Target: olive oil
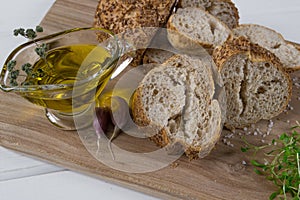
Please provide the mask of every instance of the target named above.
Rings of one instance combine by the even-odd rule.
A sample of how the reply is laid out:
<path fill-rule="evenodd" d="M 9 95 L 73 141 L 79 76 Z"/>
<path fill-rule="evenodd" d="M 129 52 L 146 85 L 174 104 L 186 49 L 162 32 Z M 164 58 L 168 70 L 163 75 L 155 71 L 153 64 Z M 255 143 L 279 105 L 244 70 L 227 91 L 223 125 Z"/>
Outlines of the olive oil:
<path fill-rule="evenodd" d="M 24 85 L 45 86 L 49 86 L 49 90 L 35 90 L 31 92 L 26 91 L 26 92 L 20 94 L 26 99 L 35 104 L 64 113 L 79 112 L 85 109 L 91 102 L 95 100 L 100 92 L 97 90 L 102 90 L 104 86 L 109 79 L 114 67 L 114 65 L 104 69 L 103 67 L 111 57 L 110 53 L 102 47 L 93 45 L 83 44 L 81 45 L 76 45 L 60 47 L 49 51 L 44 59 L 42 58 L 36 62 L 33 66 L 31 74 L 29 74 L 23 84 Z M 84 84 L 78 84 L 79 92 L 73 93 L 74 86 L 77 87 L 76 82 L 84 81 L 89 80 Z M 50 86 L 57 86 L 61 86 L 61 88 L 53 90 Z M 101 72 L 101 76 L 94 77 L 100 70 Z"/>

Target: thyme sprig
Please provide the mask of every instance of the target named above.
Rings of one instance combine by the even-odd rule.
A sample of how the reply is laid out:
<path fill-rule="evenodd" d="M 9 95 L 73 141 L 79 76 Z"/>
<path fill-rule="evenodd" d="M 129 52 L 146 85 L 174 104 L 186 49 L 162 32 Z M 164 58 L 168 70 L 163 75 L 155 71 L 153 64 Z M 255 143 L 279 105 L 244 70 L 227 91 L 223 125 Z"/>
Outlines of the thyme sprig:
<path fill-rule="evenodd" d="M 24 28 L 15 29 L 13 32 L 14 36 L 21 36 L 34 42 L 36 46 L 35 51 L 35 53 L 47 63 L 46 58 L 47 45 L 43 43 L 42 44 L 38 44 L 35 40 L 39 33 L 43 32 L 43 27 L 39 26 L 36 26 L 35 29 L 30 28 L 25 30 Z M 13 86 L 18 86 L 17 79 L 20 74 L 20 70 L 16 69 L 17 70 L 14 69 L 17 64 L 18 63 L 14 60 L 10 60 L 7 65 L 7 69 L 10 73 L 9 77 L 10 79 L 10 85 Z M 21 66 L 22 71 L 34 78 L 35 77 L 40 77 L 44 75 L 44 73 L 41 68 L 37 73 L 32 73 L 33 67 L 30 63 L 26 63 Z"/>
<path fill-rule="evenodd" d="M 278 197 L 281 199 L 285 199 L 300 200 L 300 137 L 300 133 L 296 131 L 300 126 L 296 126 L 291 128 L 290 132 L 281 134 L 278 139 L 273 139 L 271 145 L 260 146 L 256 146 L 249 143 L 245 140 L 245 147 L 241 148 L 242 152 L 254 151 L 254 157 L 257 152 L 263 150 L 265 158 L 256 159 L 256 158 L 250 161 L 251 165 L 255 167 L 254 172 L 260 175 L 264 175 L 268 180 L 273 182 L 273 183 L 278 189 L 269 196 L 269 199 L 272 200 Z"/>

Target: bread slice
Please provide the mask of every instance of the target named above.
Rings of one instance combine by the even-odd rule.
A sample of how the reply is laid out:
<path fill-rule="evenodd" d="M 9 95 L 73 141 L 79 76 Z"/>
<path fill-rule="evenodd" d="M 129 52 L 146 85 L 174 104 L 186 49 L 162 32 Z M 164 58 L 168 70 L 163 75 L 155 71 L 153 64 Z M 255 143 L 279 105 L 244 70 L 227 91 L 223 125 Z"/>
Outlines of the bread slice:
<path fill-rule="evenodd" d="M 214 60 L 220 72 L 224 82 L 226 92 L 227 104 L 226 119 L 225 126 L 230 129 L 245 127 L 257 122 L 262 119 L 270 119 L 281 113 L 286 107 L 291 97 L 291 91 L 292 85 L 290 77 L 283 68 L 278 58 L 272 53 L 256 44 L 252 43 L 242 36 L 238 38 L 232 38 L 227 41 L 222 46 L 215 48 L 213 55 Z"/>
<path fill-rule="evenodd" d="M 232 29 L 238 26 L 239 22 L 239 13 L 237 8 L 234 3 L 230 0 L 180 0 L 179 3 L 179 7 L 183 8 L 190 7 L 199 7 L 207 11 L 216 17 L 224 23 L 230 28 Z"/>
<path fill-rule="evenodd" d="M 140 64 L 144 50 L 141 48 L 146 48 L 149 43 L 156 32 L 158 27 L 164 27 L 175 4 L 176 0 L 167 0 L 163 1 L 157 0 L 125 0 L 100 0 L 96 9 L 94 20 L 94 26 L 103 28 L 111 31 L 116 34 L 125 34 L 120 37 L 123 37 L 139 49 L 141 49 L 137 51 L 137 57 L 134 61 L 136 65 Z M 154 27 L 152 28 L 145 28 L 143 27 Z"/>
<path fill-rule="evenodd" d="M 150 138 L 157 144 L 162 147 L 167 145 L 176 146 L 182 146 L 187 156 L 192 159 L 205 157 L 214 147 L 220 136 L 222 125 L 222 116 L 221 107 L 216 99 L 214 99 L 215 87 L 210 64 L 208 64 L 196 58 L 182 55 L 175 55 L 159 66 L 151 70 L 143 79 L 135 93 L 133 99 L 133 106 L 132 111 L 135 122 L 142 126 L 150 126 L 158 127 L 159 132 Z"/>
<path fill-rule="evenodd" d="M 212 2 L 212 0 L 179 0 L 178 5 L 178 7 L 182 8 L 191 7 L 197 7 L 205 9 L 211 6 Z"/>
<path fill-rule="evenodd" d="M 243 36 L 249 39 L 253 43 L 255 43 L 267 49 L 276 55 L 280 60 L 283 64 L 285 69 L 289 72 L 292 72 L 300 69 L 300 51 L 291 44 L 285 41 L 285 40 L 281 34 L 267 27 L 255 24 L 243 24 L 233 30 L 234 34 L 237 36 Z"/>
<path fill-rule="evenodd" d="M 161 64 L 163 63 L 174 55 L 174 53 L 172 52 L 161 49 L 147 49 L 147 50 L 144 55 L 143 60 L 143 64 L 147 64 L 152 63 L 157 64 Z"/>
<path fill-rule="evenodd" d="M 167 24 L 168 30 L 168 38 L 170 42 L 175 48 L 180 49 L 193 49 L 202 46 L 206 48 L 213 48 L 217 46 L 222 44 L 231 34 L 231 30 L 223 23 L 215 17 L 203 10 L 199 8 L 188 7 L 183 9 L 178 9 L 176 13 L 171 15 L 169 19 Z"/>

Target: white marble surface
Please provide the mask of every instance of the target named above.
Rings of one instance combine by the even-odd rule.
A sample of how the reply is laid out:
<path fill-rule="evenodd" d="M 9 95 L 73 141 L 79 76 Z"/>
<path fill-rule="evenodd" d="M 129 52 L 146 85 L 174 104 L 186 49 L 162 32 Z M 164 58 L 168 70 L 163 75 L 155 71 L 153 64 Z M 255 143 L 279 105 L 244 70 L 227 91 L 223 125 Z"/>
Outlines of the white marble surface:
<path fill-rule="evenodd" d="M 39 200 L 41 199 L 46 200 L 69 199 L 76 200 L 89 198 L 89 200 L 104 199 L 155 199 L 149 196 L 133 191 L 70 171 L 27 157 L 0 147 L 0 199 L 3 200 Z M 300 0 L 295 0 L 234 0 L 240 12 L 241 19 L 240 23 L 257 23 L 275 29 L 283 35 L 286 39 L 300 43 Z M 12 29 L 20 27 L 33 27 L 38 24 L 54 2 L 54 0 L 9 0 L 0 6 L 0 62 L 1 66 L 9 52 L 15 47 L 24 40 L 12 36 Z M 4 95 L 0 93 L 0 99 Z"/>

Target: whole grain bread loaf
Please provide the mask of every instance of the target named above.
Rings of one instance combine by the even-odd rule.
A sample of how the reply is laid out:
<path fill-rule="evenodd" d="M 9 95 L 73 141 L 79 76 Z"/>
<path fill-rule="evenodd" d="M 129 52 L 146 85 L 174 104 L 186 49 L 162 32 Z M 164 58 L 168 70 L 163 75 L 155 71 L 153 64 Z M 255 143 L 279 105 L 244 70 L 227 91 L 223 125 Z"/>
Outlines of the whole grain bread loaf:
<path fill-rule="evenodd" d="M 224 23 L 231 29 L 237 27 L 239 23 L 239 13 L 237 8 L 234 3 L 230 0 L 180 0 L 179 3 L 179 7 L 183 8 L 190 7 L 198 7 L 203 9 L 207 11 L 211 14 L 215 16 Z"/>
<path fill-rule="evenodd" d="M 180 146 L 184 149 L 185 153 L 190 159 L 201 158 L 206 156 L 214 147 L 220 136 L 222 125 L 222 116 L 221 107 L 218 101 L 213 99 L 215 92 L 215 87 L 210 64 L 208 64 L 199 59 L 183 55 L 175 55 L 161 65 L 150 70 L 143 79 L 138 88 L 134 94 L 132 108 L 133 117 L 136 123 L 142 126 L 150 126 L 157 127 L 156 130 L 161 130 L 150 138 L 161 147 L 168 145 Z"/>
<path fill-rule="evenodd" d="M 289 72 L 292 72 L 300 69 L 300 51 L 291 44 L 285 41 L 284 37 L 279 33 L 267 27 L 261 25 L 255 24 L 244 24 L 232 30 L 236 36 L 243 36 L 249 39 L 253 43 L 255 43 L 265 48 L 275 54 L 280 60 L 283 64 L 285 69 Z"/>
<path fill-rule="evenodd" d="M 144 47 L 146 48 L 155 34 L 157 30 L 155 29 L 158 27 L 163 27 L 166 23 L 176 0 L 167 0 L 163 1 L 155 0 L 100 0 L 97 7 L 94 22 L 94 27 L 99 27 L 110 30 L 116 34 L 124 33 L 123 37 L 135 46 L 139 48 Z M 142 54 L 145 52 L 142 48 L 141 50 L 137 51 L 137 56 L 134 62 L 136 65 L 140 63 L 142 58 Z M 142 29 L 145 27 L 153 27 L 153 29 Z"/>
<path fill-rule="evenodd" d="M 291 98 L 291 91 L 292 85 L 290 77 L 283 68 L 283 66 L 278 58 L 272 53 L 256 44 L 251 43 L 250 41 L 243 37 L 231 38 L 222 45 L 214 50 L 213 57 L 216 64 L 222 76 L 224 83 L 226 92 L 227 104 L 226 119 L 225 126 L 230 129 L 246 127 L 257 122 L 262 119 L 270 119 L 281 113 L 286 107 Z"/>
<path fill-rule="evenodd" d="M 180 49 L 186 50 L 197 48 L 202 45 L 205 48 L 210 49 L 222 44 L 232 33 L 230 29 L 223 23 L 218 19 L 204 10 L 199 8 L 188 7 L 183 9 L 178 9 L 176 13 L 171 15 L 168 21 L 167 27 L 168 29 L 168 38 L 170 42 L 175 48 Z"/>

